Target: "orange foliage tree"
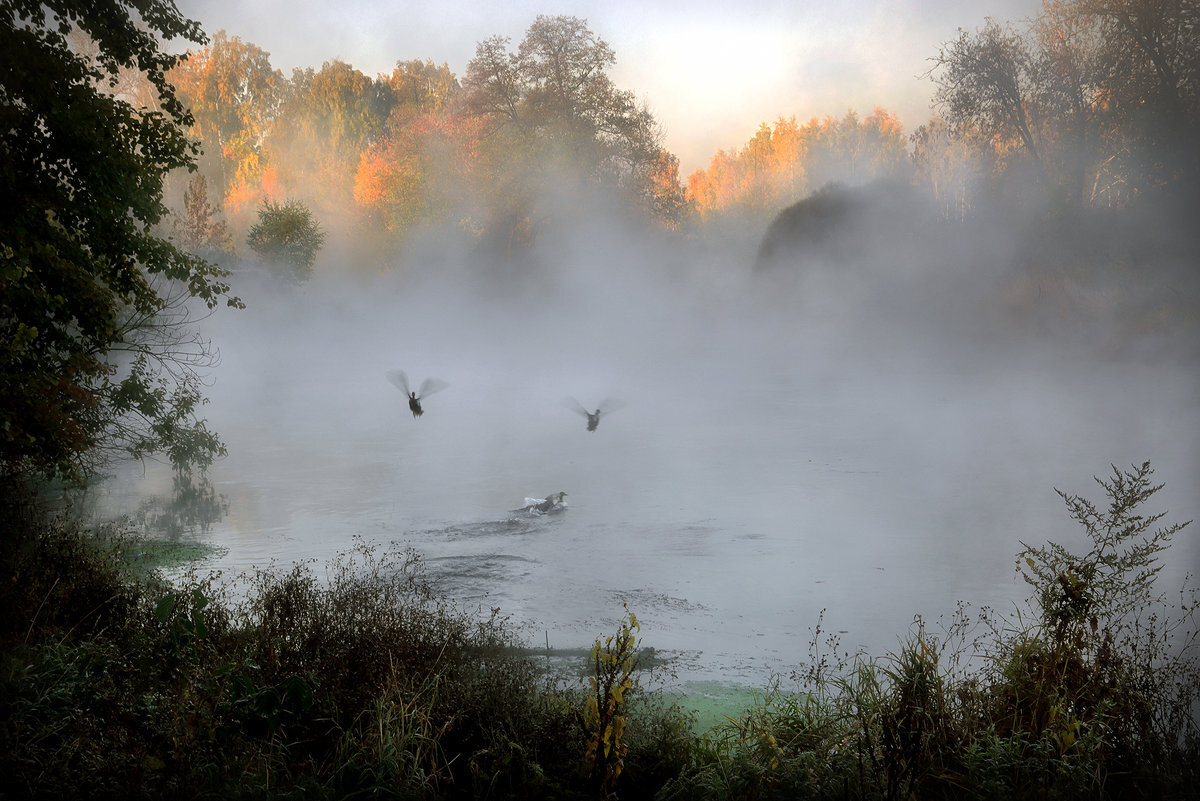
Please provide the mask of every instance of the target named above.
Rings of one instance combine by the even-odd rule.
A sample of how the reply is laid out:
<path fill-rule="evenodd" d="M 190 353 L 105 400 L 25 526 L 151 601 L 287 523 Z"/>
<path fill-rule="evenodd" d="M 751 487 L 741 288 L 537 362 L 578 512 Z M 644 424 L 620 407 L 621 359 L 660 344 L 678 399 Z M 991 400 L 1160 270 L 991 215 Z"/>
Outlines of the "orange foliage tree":
<path fill-rule="evenodd" d="M 278 167 L 283 188 L 288 196 L 309 196 L 318 210 L 328 213 L 351 205 L 355 171 L 361 153 L 384 137 L 388 120 L 397 102 L 386 78 L 373 79 L 339 59 L 325 63 L 319 71 L 296 71 L 290 84 L 289 95 L 280 115 L 283 124 L 277 125 L 267 143 L 272 163 Z"/>
<path fill-rule="evenodd" d="M 508 52 L 509 39 L 495 36 L 480 43 L 463 80 L 465 113 L 482 118 L 489 127 L 482 156 L 493 181 L 488 187 L 490 225 L 506 229 L 494 232 L 510 241 L 537 227 L 533 219 L 540 197 L 549 192 L 607 190 L 633 200 L 644 208 L 675 215 L 669 182 L 672 159 L 662 151 L 660 131 L 651 113 L 628 91 L 617 89 L 607 72 L 616 62 L 611 46 L 589 29 L 585 20 L 567 16 L 537 16 L 515 53 Z"/>
<path fill-rule="evenodd" d="M 401 237 L 422 225 L 452 225 L 472 233 L 479 232 L 479 212 L 473 200 L 480 179 L 476 173 L 481 132 L 476 120 L 427 111 L 393 123 L 387 136 L 362 153 L 354 178 L 354 201 L 380 229 Z"/>
<path fill-rule="evenodd" d="M 270 167 L 264 152 L 264 144 L 278 118 L 287 87 L 283 74 L 271 67 L 268 52 L 219 30 L 208 47 L 190 53 L 187 60 L 173 68 L 168 76 L 180 99 L 192 112 L 194 119 L 192 134 L 202 142 L 203 155 L 199 161 L 200 169 L 215 182 L 227 212 L 249 212 L 262 199 L 262 180 Z"/>
<path fill-rule="evenodd" d="M 353 200 L 374 228 L 402 238 L 421 225 L 453 226 L 473 234 L 480 230 L 478 203 L 474 200 L 485 180 L 480 177 L 480 145 L 483 133 L 482 120 L 460 112 L 456 100 L 460 94 L 458 80 L 445 64 L 438 66 L 429 61 L 399 61 L 390 76 L 380 78 L 387 81 L 395 101 L 382 136 L 361 152 L 354 175 Z"/>
<path fill-rule="evenodd" d="M 905 175 L 909 165 L 903 128 L 894 114 L 878 107 L 864 120 L 851 110 L 840 120 L 827 116 L 799 126 L 794 118 L 779 118 L 773 127 L 763 123 L 743 148 L 734 152 L 717 151 L 706 170 L 697 170 L 687 178 L 686 199 L 702 221 L 725 215 L 765 218 L 834 180 L 853 184 Z"/>

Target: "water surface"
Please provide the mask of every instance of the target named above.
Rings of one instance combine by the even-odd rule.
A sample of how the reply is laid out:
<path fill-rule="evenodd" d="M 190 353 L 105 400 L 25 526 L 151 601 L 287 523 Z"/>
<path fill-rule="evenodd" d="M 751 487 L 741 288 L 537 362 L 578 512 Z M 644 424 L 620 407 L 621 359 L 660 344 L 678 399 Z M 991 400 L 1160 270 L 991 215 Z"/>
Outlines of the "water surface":
<path fill-rule="evenodd" d="M 531 645 L 578 649 L 615 630 L 627 607 L 639 616 L 643 643 L 669 655 L 682 680 L 763 686 L 772 674 L 787 674 L 804 660 L 818 619 L 848 647 L 880 654 L 895 648 L 918 614 L 935 623 L 961 600 L 1011 611 L 1028 593 L 1013 566 L 1022 542 L 1083 543 L 1054 488 L 1103 500 L 1091 476 L 1150 460 L 1166 487 L 1154 502 L 1175 521 L 1197 516 L 1200 413 L 1196 376 L 1168 356 L 1138 359 L 1022 331 L 1006 341 L 914 296 L 884 304 L 876 293 L 834 305 L 809 296 L 787 301 L 738 296 L 736 286 L 714 281 L 699 291 L 678 290 L 628 271 L 600 277 L 589 269 L 546 293 L 493 296 L 450 280 L 422 287 L 388 279 L 322 280 L 284 291 L 246 285 L 247 311 L 218 314 L 205 328 L 221 351 L 205 414 L 230 447 L 211 474 L 229 512 L 209 529 L 192 535 L 224 548 L 211 564 L 228 572 L 301 560 L 326 561 L 356 539 L 417 549 L 435 586 L 470 608 L 499 608 L 521 626 Z M 384 374 L 392 368 L 449 382 L 416 420 Z M 161 473 L 136 469 L 108 484 L 106 505 L 117 512 L 163 487 Z M 592 431 L 560 402 L 570 394 L 591 408 L 607 395 L 627 402 Z M 1163 576 L 1175 584 L 1198 560 L 1196 531 L 1188 528 Z M 542 518 L 514 512 L 526 499 L 566 490 L 568 511 Z"/>

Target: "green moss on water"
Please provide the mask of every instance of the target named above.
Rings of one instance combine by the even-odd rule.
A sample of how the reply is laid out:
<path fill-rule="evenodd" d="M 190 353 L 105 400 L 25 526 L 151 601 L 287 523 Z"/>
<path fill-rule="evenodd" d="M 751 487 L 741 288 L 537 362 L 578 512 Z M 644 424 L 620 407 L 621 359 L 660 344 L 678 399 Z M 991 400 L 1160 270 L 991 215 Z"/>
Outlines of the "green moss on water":
<path fill-rule="evenodd" d="M 742 686 L 715 681 L 688 682 L 674 697 L 675 702 L 683 709 L 695 714 L 693 729 L 697 734 L 701 734 L 726 723 L 744 717 L 745 713 L 755 705 L 756 699 L 761 700 L 762 691 Z"/>
<path fill-rule="evenodd" d="M 134 538 L 120 543 L 118 547 L 120 556 L 126 565 L 137 572 L 146 572 L 184 567 L 188 565 L 201 562 L 224 553 L 225 549 L 208 543 L 188 540 L 165 540 L 145 538 Z"/>

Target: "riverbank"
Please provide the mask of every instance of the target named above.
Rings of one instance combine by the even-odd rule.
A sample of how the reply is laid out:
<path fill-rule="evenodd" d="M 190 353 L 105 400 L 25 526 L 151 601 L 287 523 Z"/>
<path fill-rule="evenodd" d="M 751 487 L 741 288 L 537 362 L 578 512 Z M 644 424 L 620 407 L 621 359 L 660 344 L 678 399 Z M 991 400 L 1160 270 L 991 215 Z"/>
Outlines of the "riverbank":
<path fill-rule="evenodd" d="M 311 564 L 254 573 L 246 595 L 231 599 L 211 575 L 172 580 L 144 567 L 155 559 L 185 559 L 187 551 L 148 546 L 118 529 L 81 530 L 69 521 L 9 515 L 5 522 L 0 674 L 0 796 L 18 798 L 349 797 L 355 795 L 442 798 L 832 798 L 1195 797 L 1200 751 L 1195 700 L 1200 694 L 1194 587 L 1174 607 L 1136 582 L 1139 569 L 1154 567 L 1178 526 L 1134 531 L 1140 557 L 1104 574 L 1100 551 L 1083 555 L 1050 576 L 1027 616 L 1008 621 L 986 611 L 937 637 L 918 627 L 894 654 L 844 656 L 820 649 L 783 684 L 754 690 L 713 683 L 676 694 L 648 689 L 642 667 L 662 657 L 641 639 L 635 614 L 588 651 L 557 652 L 571 675 L 550 677 L 545 660 L 519 643 L 502 614 L 468 615 L 429 589 L 413 556 L 359 544 L 315 572 Z M 1157 522 L 1134 511 L 1154 490 L 1136 470 L 1113 482 L 1115 518 L 1091 532 L 1100 544 L 1122 520 Z M 1059 565 L 1049 550 L 1027 552 L 1032 577 Z M 1132 600 L 1146 613 L 1131 621 L 1109 613 Z"/>

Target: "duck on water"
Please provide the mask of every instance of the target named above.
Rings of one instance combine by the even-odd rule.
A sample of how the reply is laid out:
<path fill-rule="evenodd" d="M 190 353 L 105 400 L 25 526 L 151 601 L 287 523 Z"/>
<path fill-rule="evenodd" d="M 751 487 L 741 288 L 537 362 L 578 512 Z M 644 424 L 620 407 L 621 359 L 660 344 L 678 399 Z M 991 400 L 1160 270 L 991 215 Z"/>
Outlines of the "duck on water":
<path fill-rule="evenodd" d="M 549 495 L 544 499 L 532 498 L 525 498 L 525 505 L 520 511 L 532 514 L 544 514 L 560 512 L 566 508 L 565 496 L 568 494 L 560 491 Z"/>

